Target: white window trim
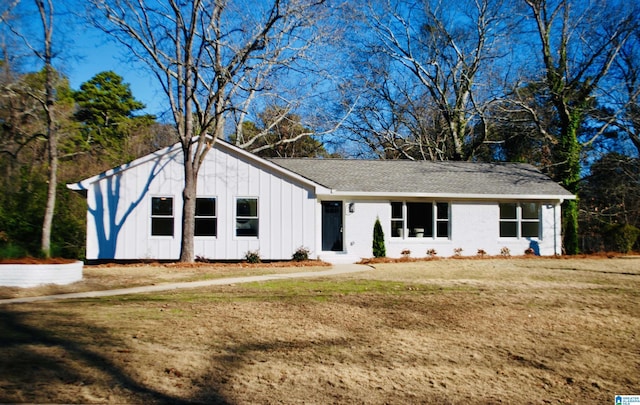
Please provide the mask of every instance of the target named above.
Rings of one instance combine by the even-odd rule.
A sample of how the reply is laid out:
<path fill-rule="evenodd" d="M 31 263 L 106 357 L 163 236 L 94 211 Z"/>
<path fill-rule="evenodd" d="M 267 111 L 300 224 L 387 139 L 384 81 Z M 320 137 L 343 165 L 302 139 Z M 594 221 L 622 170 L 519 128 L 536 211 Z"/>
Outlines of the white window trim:
<path fill-rule="evenodd" d="M 388 202 L 391 211 L 390 218 L 390 226 L 393 221 L 402 221 L 402 236 L 393 235 L 393 231 L 390 232 L 392 240 L 407 240 L 411 241 L 430 240 L 440 240 L 442 241 L 451 239 L 451 204 L 449 201 L 433 200 L 393 200 Z M 410 237 L 407 226 L 407 213 L 408 215 L 407 203 L 430 203 L 432 207 L 432 226 L 433 236 L 425 236 L 421 238 L 417 237 Z M 437 208 L 438 203 L 443 203 L 447 204 L 447 217 L 446 221 L 447 225 L 447 236 L 437 236 L 437 227 L 439 222 L 445 222 L 445 220 L 437 218 L 438 209 Z M 393 211 L 391 207 L 391 203 L 402 203 L 402 218 L 393 218 Z"/>
<path fill-rule="evenodd" d="M 246 240 L 247 239 L 259 239 L 260 234 L 261 230 L 260 221 L 260 199 L 256 196 L 236 196 L 234 200 L 234 204 L 233 211 L 234 209 L 233 232 L 233 238 Z M 244 219 L 256 219 L 258 222 L 258 231 L 256 236 L 237 236 L 237 222 L 239 218 Z M 256 199 L 256 217 L 238 217 L 237 206 L 239 199 Z"/>
<path fill-rule="evenodd" d="M 537 202 L 515 201 L 510 202 L 499 202 L 498 207 L 503 204 L 516 204 L 516 219 L 502 219 L 499 211 L 499 227 L 498 231 L 500 232 L 500 224 L 503 222 L 507 222 L 516 223 L 516 233 L 518 235 L 513 237 L 509 236 L 499 236 L 499 239 L 508 241 L 509 240 L 520 240 L 524 239 L 529 240 L 536 240 L 540 241 L 543 240 L 542 217 L 542 204 Z M 522 215 L 522 204 L 528 204 L 530 203 L 536 204 L 538 216 L 537 219 L 525 219 Z M 533 237 L 531 236 L 522 236 L 522 223 L 538 223 L 538 236 Z"/>
<path fill-rule="evenodd" d="M 218 220 L 218 201 L 219 201 L 217 196 L 210 196 L 207 195 L 203 196 L 197 196 L 196 199 L 210 199 L 215 199 L 214 212 L 214 216 L 195 216 L 195 219 L 202 218 L 214 218 L 216 221 L 216 235 L 195 235 L 195 223 L 194 226 L 194 238 L 203 239 L 216 239 L 219 233 Z"/>
<path fill-rule="evenodd" d="M 175 238 L 176 233 L 175 214 L 175 196 L 167 195 L 151 195 L 149 199 L 149 224 L 148 235 L 150 235 L 150 238 L 167 239 Z M 173 235 L 153 235 L 153 218 L 173 218 Z M 172 215 L 153 215 L 153 198 L 170 198 L 172 201 Z"/>

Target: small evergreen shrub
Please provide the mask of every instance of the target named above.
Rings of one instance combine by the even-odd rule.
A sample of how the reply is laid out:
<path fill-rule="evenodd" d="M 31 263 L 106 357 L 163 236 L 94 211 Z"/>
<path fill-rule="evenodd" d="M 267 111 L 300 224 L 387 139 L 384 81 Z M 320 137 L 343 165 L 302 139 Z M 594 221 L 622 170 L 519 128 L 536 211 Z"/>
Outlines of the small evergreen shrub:
<path fill-rule="evenodd" d="M 247 263 L 251 263 L 253 264 L 262 262 L 258 250 L 255 251 L 248 251 L 245 255 L 245 260 Z"/>
<path fill-rule="evenodd" d="M 386 250 L 384 238 L 384 234 L 382 228 L 379 218 L 377 218 L 374 224 L 373 235 L 373 245 L 372 243 L 373 256 L 377 258 L 386 257 Z"/>
<path fill-rule="evenodd" d="M 306 261 L 309 259 L 309 255 L 310 251 L 305 247 L 301 246 L 294 252 L 292 256 L 292 260 L 297 262 Z"/>

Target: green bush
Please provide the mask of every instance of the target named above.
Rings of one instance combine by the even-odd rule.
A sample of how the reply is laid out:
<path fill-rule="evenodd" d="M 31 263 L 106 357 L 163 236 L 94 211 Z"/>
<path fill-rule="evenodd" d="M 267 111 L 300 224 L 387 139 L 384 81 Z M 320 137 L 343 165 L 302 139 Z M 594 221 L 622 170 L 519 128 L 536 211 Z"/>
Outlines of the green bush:
<path fill-rule="evenodd" d="M 21 246 L 9 243 L 0 245 L 0 259 L 15 259 L 22 258 L 28 256 L 28 251 Z"/>
<path fill-rule="evenodd" d="M 292 260 L 298 262 L 302 261 L 306 261 L 309 259 L 309 255 L 310 251 L 305 247 L 301 246 L 294 252 L 292 256 Z"/>
<path fill-rule="evenodd" d="M 628 224 L 616 224 L 608 226 L 604 229 L 603 236 L 602 234 L 606 250 L 624 253 L 628 253 L 631 252 L 636 241 L 640 235 L 640 229 Z"/>
<path fill-rule="evenodd" d="M 386 256 L 386 249 L 384 239 L 384 235 L 379 218 L 376 218 L 373 231 L 373 242 L 372 246 L 373 252 L 374 257 L 378 258 Z"/>
<path fill-rule="evenodd" d="M 261 261 L 259 251 L 255 250 L 257 251 L 248 251 L 245 255 L 245 261 L 248 263 L 253 263 L 251 264 L 260 263 Z"/>

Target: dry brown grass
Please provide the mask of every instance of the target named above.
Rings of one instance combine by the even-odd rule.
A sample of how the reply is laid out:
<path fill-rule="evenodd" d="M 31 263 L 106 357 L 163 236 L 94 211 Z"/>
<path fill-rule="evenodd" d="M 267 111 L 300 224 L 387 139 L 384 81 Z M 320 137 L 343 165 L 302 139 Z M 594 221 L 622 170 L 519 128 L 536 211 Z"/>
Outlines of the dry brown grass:
<path fill-rule="evenodd" d="M 640 394 L 640 288 L 640 259 L 542 259 L 438 260 L 422 262 L 377 264 L 375 270 L 327 279 L 278 281 L 186 291 L 63 302 L 0 306 L 0 402 L 166 403 L 420 403 L 459 404 L 517 403 L 592 404 L 613 403 L 614 394 Z M 172 277 L 172 268 L 144 270 Z M 119 278 L 129 274 L 122 268 Z"/>
<path fill-rule="evenodd" d="M 326 270 L 330 264 L 318 261 L 307 261 L 303 262 L 278 262 L 253 264 L 243 263 L 171 263 L 163 264 L 157 263 L 117 264 L 85 265 L 83 269 L 83 280 L 69 285 L 44 285 L 32 288 L 0 287 L 0 299 L 49 295 L 123 288 L 166 283 L 195 281 L 220 278 L 296 272 L 303 271 Z"/>

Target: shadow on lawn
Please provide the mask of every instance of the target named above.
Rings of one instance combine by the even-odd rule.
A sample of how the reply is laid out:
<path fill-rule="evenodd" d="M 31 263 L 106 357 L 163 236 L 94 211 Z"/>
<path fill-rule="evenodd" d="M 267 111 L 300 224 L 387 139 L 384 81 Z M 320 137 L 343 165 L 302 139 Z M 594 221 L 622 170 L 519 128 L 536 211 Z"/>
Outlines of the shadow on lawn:
<path fill-rule="evenodd" d="M 96 394 L 92 402 L 114 401 L 109 396 L 109 392 L 117 392 L 115 400 L 132 403 L 181 404 L 201 403 L 216 404 L 229 403 L 217 393 L 214 387 L 207 387 L 207 392 L 195 393 L 191 399 L 175 397 L 148 387 L 133 378 L 107 355 L 89 346 L 104 347 L 104 352 L 118 352 L 113 348 L 125 348 L 127 344 L 115 340 L 107 330 L 93 325 L 85 325 L 68 318 L 59 312 L 54 315 L 40 311 L 12 310 L 4 306 L 0 311 L 0 389 L 0 403 L 23 402 L 51 403 L 92 400 L 92 392 Z"/>

